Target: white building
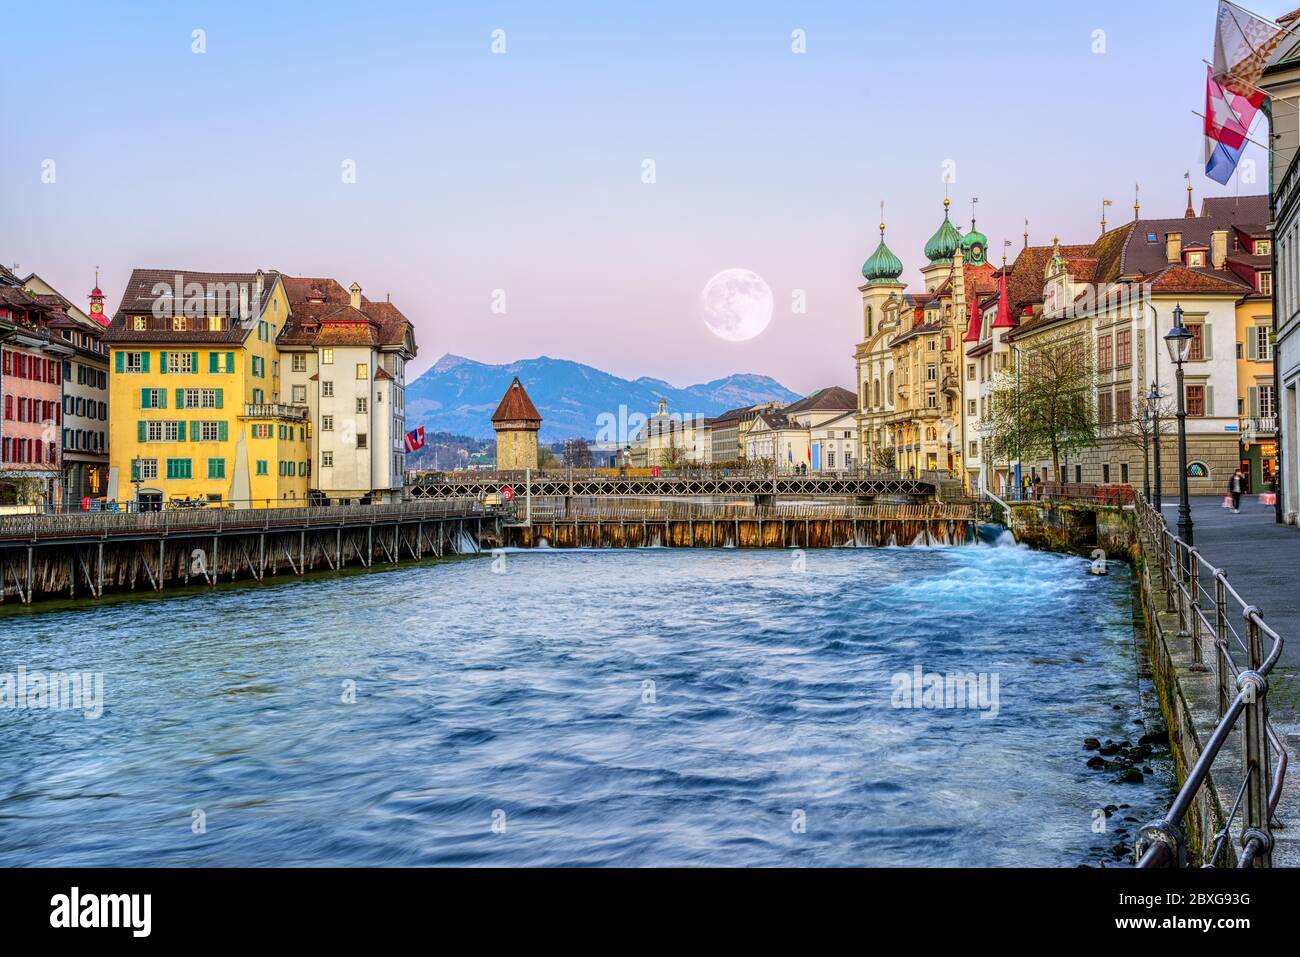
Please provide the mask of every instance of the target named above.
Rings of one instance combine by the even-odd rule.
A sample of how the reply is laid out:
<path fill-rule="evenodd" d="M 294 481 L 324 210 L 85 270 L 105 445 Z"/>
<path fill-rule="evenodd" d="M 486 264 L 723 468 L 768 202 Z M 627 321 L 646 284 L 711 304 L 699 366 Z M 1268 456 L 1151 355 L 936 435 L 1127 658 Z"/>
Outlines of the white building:
<path fill-rule="evenodd" d="M 291 311 L 289 320 L 276 342 L 289 368 L 280 371 L 288 403 L 308 406 L 312 432 L 311 493 L 319 500 L 400 500 L 404 486 L 406 429 L 404 411 L 405 364 L 417 354 L 412 325 L 391 302 L 373 302 L 365 298 L 358 283 L 346 290 L 335 280 L 323 278 L 285 278 L 284 284 Z"/>

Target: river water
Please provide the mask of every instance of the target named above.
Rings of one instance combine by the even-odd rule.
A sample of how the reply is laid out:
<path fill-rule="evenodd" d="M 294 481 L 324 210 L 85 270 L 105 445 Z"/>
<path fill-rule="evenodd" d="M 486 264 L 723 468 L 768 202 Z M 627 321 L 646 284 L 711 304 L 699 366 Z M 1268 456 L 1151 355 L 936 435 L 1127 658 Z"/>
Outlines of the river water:
<path fill-rule="evenodd" d="M 1171 798 L 1172 772 L 1163 758 L 1141 784 L 1117 784 L 1116 773 L 1085 767 L 1084 736 L 1135 740 L 1142 733 L 1128 569 L 1094 578 L 1079 559 L 1005 546 L 808 551 L 664 550 L 515 552 L 352 575 L 331 575 L 3 613 L 0 617 L 0 671 L 102 672 L 103 714 L 90 720 L 79 710 L 0 709 L 0 865 L 1061 865 L 1096 862 L 1158 812 Z M 902 707 L 917 670 L 983 676 L 985 694 L 960 707 Z M 1098 807 L 1118 807 L 1097 834 Z"/>

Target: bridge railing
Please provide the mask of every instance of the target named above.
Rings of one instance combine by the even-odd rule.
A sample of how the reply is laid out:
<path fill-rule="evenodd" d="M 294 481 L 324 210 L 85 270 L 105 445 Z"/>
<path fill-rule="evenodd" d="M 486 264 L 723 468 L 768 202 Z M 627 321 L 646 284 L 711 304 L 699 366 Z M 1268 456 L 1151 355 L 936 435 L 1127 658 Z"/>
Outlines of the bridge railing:
<path fill-rule="evenodd" d="M 173 509 L 138 512 L 77 512 L 0 515 L 0 541 L 34 541 L 79 538 L 110 538 L 116 536 L 205 532 L 218 534 L 226 531 L 286 528 L 305 528 L 427 519 L 466 517 L 486 513 L 475 498 L 448 498 L 395 503 L 354 506 L 302 506 L 282 508 L 257 508 Z"/>
<path fill-rule="evenodd" d="M 756 506 L 745 504 L 719 504 L 628 502 L 614 503 L 589 504 L 535 503 L 530 513 L 534 523 L 555 521 L 608 523 L 653 521 L 747 521 L 910 520 L 927 521 L 931 520 L 972 521 L 982 519 L 988 508 L 975 504 L 939 504 L 822 505 L 794 504 L 783 506 Z M 515 508 L 515 518 L 523 518 L 523 510 Z"/>
<path fill-rule="evenodd" d="M 1184 818 L 1213 772 L 1231 776 L 1226 764 L 1216 762 L 1234 731 L 1240 733 L 1242 758 L 1241 781 L 1223 827 L 1213 835 L 1213 845 L 1201 848 L 1206 866 L 1214 866 L 1240 812 L 1238 867 L 1271 867 L 1273 817 L 1281 797 L 1289 755 L 1267 716 L 1268 677 L 1281 655 L 1284 639 L 1265 622 L 1261 608 L 1244 600 L 1228 581 L 1225 573 L 1172 533 L 1161 516 L 1140 496 L 1136 501 L 1137 519 L 1155 553 L 1145 559 L 1162 572 L 1165 611 L 1177 615 L 1179 641 L 1188 640 L 1193 659 L 1192 670 L 1213 672 L 1217 693 L 1218 719 L 1167 814 L 1139 830 L 1138 867 L 1176 867 L 1186 863 Z M 1206 663 L 1206 641 L 1211 652 Z"/>
<path fill-rule="evenodd" d="M 416 471 L 408 473 L 407 485 L 438 484 L 469 484 L 522 486 L 529 480 L 534 483 L 580 481 L 596 479 L 659 480 L 666 484 L 688 480 L 706 480 L 729 479 L 744 480 L 801 478 L 831 480 L 835 479 L 935 483 L 957 477 L 951 473 L 928 471 L 884 471 L 865 468 L 806 470 L 801 471 L 791 468 L 746 468 L 702 466 L 672 467 L 659 467 L 657 475 L 652 468 L 603 468 L 581 469 L 557 468 L 532 470 L 476 471 Z"/>

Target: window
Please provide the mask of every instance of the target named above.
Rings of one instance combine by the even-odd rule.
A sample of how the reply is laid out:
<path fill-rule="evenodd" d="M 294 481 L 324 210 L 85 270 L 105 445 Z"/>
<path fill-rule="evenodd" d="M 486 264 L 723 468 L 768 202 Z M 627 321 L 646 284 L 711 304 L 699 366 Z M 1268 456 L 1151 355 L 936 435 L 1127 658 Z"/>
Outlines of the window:
<path fill-rule="evenodd" d="M 1201 385 L 1187 385 L 1185 391 L 1185 408 L 1187 416 L 1202 417 L 1206 415 L 1205 386 Z"/>
<path fill-rule="evenodd" d="M 968 415 L 973 417 L 977 415 L 977 405 L 976 400 L 972 399 L 968 401 Z"/>
<path fill-rule="evenodd" d="M 368 364 L 364 363 L 357 363 L 356 368 L 356 376 L 357 380 L 364 380 L 368 379 Z"/>
<path fill-rule="evenodd" d="M 292 371 L 297 372 L 305 372 L 307 367 L 306 359 L 306 355 L 301 353 L 295 353 L 292 357 Z"/>
<path fill-rule="evenodd" d="M 334 421 L 332 416 L 322 416 L 321 423 L 321 427 L 322 431 L 333 431 L 333 427 Z"/>
<path fill-rule="evenodd" d="M 1125 484 L 1129 484 L 1129 468 L 1127 463 L 1121 463 L 1120 469 L 1121 471 L 1121 482 Z"/>
<path fill-rule="evenodd" d="M 1191 332 L 1192 338 L 1188 361 L 1201 361 L 1204 357 L 1204 327 L 1202 322 L 1186 323 L 1187 330 Z"/>
<path fill-rule="evenodd" d="M 1075 470 L 1075 482 L 1082 484 L 1082 466 L 1077 464 L 1076 463 Z"/>
<path fill-rule="evenodd" d="M 1112 350 L 1113 342 L 1111 335 L 1106 335 L 1099 338 L 1097 351 L 1098 359 L 1098 367 L 1099 371 L 1109 371 L 1113 366 L 1113 354 Z"/>
<path fill-rule="evenodd" d="M 322 467 L 328 468 L 333 466 L 333 451 L 322 451 Z"/>
<path fill-rule="evenodd" d="M 1269 417 L 1276 415 L 1276 403 L 1274 387 L 1271 383 L 1258 386 L 1258 408 L 1260 416 Z"/>
<path fill-rule="evenodd" d="M 321 351 L 321 364 L 333 364 L 334 358 L 334 352 L 332 348 L 323 348 Z"/>
<path fill-rule="evenodd" d="M 208 318 L 208 330 L 212 332 L 218 332 L 222 331 L 222 318 L 217 316 L 213 316 Z"/>
<path fill-rule="evenodd" d="M 305 404 L 307 400 L 305 385 L 292 385 L 292 400 L 294 404 Z"/>
<path fill-rule="evenodd" d="M 194 354 L 187 352 L 170 352 L 166 354 L 167 358 L 166 363 L 168 373 L 176 373 L 180 374 L 189 373 L 196 371 L 193 364 Z"/>
<path fill-rule="evenodd" d="M 1254 255 L 1265 256 L 1271 254 L 1271 241 L 1264 239 L 1254 241 Z"/>
<path fill-rule="evenodd" d="M 185 331 L 187 327 L 187 321 L 185 317 L 181 316 L 177 316 L 172 318 L 172 331 Z"/>
<path fill-rule="evenodd" d="M 119 355 L 124 355 L 125 363 L 125 371 L 129 373 L 139 373 L 148 371 L 147 354 L 138 352 L 128 352 L 127 354 L 119 353 Z"/>
<path fill-rule="evenodd" d="M 187 458 L 183 459 L 166 459 L 166 479 L 188 479 L 192 478 L 192 465 L 191 460 Z"/>
<path fill-rule="evenodd" d="M 976 378 L 976 367 L 974 363 L 970 363 L 967 367 L 967 379 L 973 382 Z"/>
<path fill-rule="evenodd" d="M 268 464 L 267 460 L 257 460 L 256 465 L 256 475 L 261 476 L 265 476 L 269 474 L 268 469 Z"/>
<path fill-rule="evenodd" d="M 1116 333 L 1115 340 L 1115 369 L 1122 369 L 1131 365 L 1132 359 L 1132 334 L 1131 330 L 1121 330 Z"/>
<path fill-rule="evenodd" d="M 210 458 L 208 461 L 208 473 L 207 477 L 210 479 L 223 479 L 226 477 L 225 472 L 225 458 Z"/>
<path fill-rule="evenodd" d="M 225 439 L 226 435 L 225 422 L 217 421 L 205 421 L 193 424 L 199 429 L 199 434 L 193 437 L 201 441 L 220 441 Z"/>
<path fill-rule="evenodd" d="M 213 389 L 186 389 L 181 391 L 182 404 L 178 404 L 178 407 L 187 408 L 203 408 L 208 409 L 221 407 L 219 396 L 221 390 Z"/>
<path fill-rule="evenodd" d="M 252 375 L 256 377 L 261 378 L 265 376 L 265 360 L 261 357 L 256 355 L 252 357 Z"/>
<path fill-rule="evenodd" d="M 141 409 L 156 409 L 165 408 L 166 391 L 162 389 L 143 389 L 141 392 Z"/>
<path fill-rule="evenodd" d="M 928 363 L 926 369 L 926 377 L 927 381 L 935 381 L 937 378 L 937 363 Z"/>
<path fill-rule="evenodd" d="M 133 480 L 145 481 L 156 480 L 158 477 L 158 460 L 153 458 L 137 458 L 133 460 Z"/>
<path fill-rule="evenodd" d="M 365 414 L 367 411 L 367 400 L 364 398 L 357 398 L 356 403 L 356 410 L 358 414 Z"/>
<path fill-rule="evenodd" d="M 927 394 L 927 408 L 937 408 L 937 397 L 935 393 L 931 392 Z"/>
<path fill-rule="evenodd" d="M 1103 462 L 1102 469 L 1102 484 L 1110 484 L 1110 465 Z"/>
<path fill-rule="evenodd" d="M 140 423 L 140 440 L 149 442 L 178 441 L 185 441 L 185 423 L 176 421 L 150 421 Z"/>
<path fill-rule="evenodd" d="M 147 328 L 147 319 L 143 316 L 137 316 L 133 318 L 133 328 L 137 331 L 145 331 Z"/>
<path fill-rule="evenodd" d="M 1115 422 L 1128 422 L 1131 418 L 1131 390 L 1127 388 L 1116 390 L 1115 397 Z"/>
<path fill-rule="evenodd" d="M 1202 251 L 1189 251 L 1187 254 L 1187 267 L 1205 267 L 1205 253 Z"/>
<path fill-rule="evenodd" d="M 323 397 L 334 397 L 333 383 L 332 381 L 321 381 L 321 393 Z"/>
<path fill-rule="evenodd" d="M 975 440 L 971 440 L 969 444 L 969 454 L 972 459 L 978 459 L 978 442 Z"/>
<path fill-rule="evenodd" d="M 1112 404 L 1113 400 L 1113 395 L 1109 392 L 1101 392 L 1098 397 L 1098 422 L 1102 425 L 1107 425 L 1112 422 L 1113 412 Z"/>
<path fill-rule="evenodd" d="M 1263 294 L 1268 295 L 1272 295 L 1272 275 L 1271 271 L 1260 271 L 1257 276 L 1257 286 L 1259 291 Z"/>
<path fill-rule="evenodd" d="M 1271 327 L 1263 325 L 1256 325 L 1249 331 L 1253 338 L 1253 350 L 1248 350 L 1253 358 L 1259 361 L 1273 361 L 1273 347 L 1271 339 Z"/>
<path fill-rule="evenodd" d="M 364 433 L 357 433 L 356 437 L 357 449 L 363 449 L 367 448 L 367 435 Z"/>

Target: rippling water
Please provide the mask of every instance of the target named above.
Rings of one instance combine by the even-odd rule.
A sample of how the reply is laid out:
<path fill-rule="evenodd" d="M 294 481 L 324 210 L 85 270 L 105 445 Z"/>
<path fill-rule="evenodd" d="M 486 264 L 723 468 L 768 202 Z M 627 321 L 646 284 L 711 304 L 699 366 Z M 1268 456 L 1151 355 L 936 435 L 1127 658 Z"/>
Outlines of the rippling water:
<path fill-rule="evenodd" d="M 1168 801 L 1171 773 L 1163 763 L 1145 785 L 1121 785 L 1084 765 L 1083 736 L 1131 738 L 1141 734 L 1127 570 L 1092 578 L 1078 558 L 987 546 L 925 549 L 850 549 L 799 553 L 725 550 L 542 551 L 508 553 L 502 575 L 488 558 L 41 610 L 0 616 L 0 673 L 18 669 L 103 671 L 107 702 L 98 721 L 75 712 L 0 709 L 0 863 L 53 865 L 566 864 L 1071 865 L 1098 857 L 1117 837 L 1091 831 L 1095 807 L 1130 804 L 1107 823 L 1113 832 L 1129 814 L 1144 822 Z M 926 670 L 997 673 L 1000 713 L 983 720 L 978 710 L 900 710 L 891 706 L 891 675 Z M 193 834 L 194 811 L 205 815 L 206 832 Z M 356 703 L 342 701 L 348 681 L 356 682 Z"/>

